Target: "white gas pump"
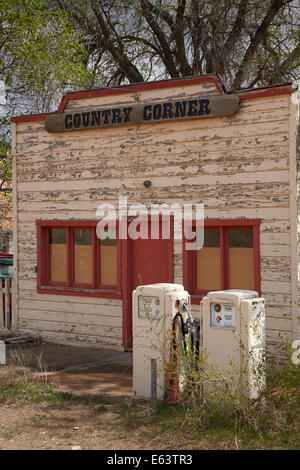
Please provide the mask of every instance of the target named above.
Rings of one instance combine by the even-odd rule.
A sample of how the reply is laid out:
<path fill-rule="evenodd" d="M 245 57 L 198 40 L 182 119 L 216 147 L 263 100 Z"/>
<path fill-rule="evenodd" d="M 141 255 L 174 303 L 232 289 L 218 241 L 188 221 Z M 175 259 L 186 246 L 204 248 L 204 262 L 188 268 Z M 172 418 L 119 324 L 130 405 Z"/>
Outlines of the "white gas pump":
<path fill-rule="evenodd" d="M 139 286 L 133 292 L 133 385 L 134 395 L 139 398 L 162 399 L 166 397 L 166 390 L 170 385 L 168 381 L 168 366 L 175 349 L 173 331 L 176 330 L 177 340 L 180 336 L 180 344 L 184 344 L 184 328 L 188 330 L 188 325 L 191 325 L 192 321 L 189 311 L 190 297 L 181 284 L 160 283 L 151 285 Z M 176 384 L 171 384 L 172 387 L 180 387 L 180 372 L 179 370 Z"/>
<path fill-rule="evenodd" d="M 201 330 L 203 353 L 209 364 L 216 366 L 219 371 L 230 371 L 234 368 L 243 375 L 237 374 L 237 380 L 243 379 L 245 387 L 245 394 L 250 398 L 255 398 L 263 387 L 265 382 L 264 371 L 265 345 L 265 315 L 264 298 L 259 298 L 257 292 L 242 290 L 227 290 L 208 293 L 200 303 Z"/>

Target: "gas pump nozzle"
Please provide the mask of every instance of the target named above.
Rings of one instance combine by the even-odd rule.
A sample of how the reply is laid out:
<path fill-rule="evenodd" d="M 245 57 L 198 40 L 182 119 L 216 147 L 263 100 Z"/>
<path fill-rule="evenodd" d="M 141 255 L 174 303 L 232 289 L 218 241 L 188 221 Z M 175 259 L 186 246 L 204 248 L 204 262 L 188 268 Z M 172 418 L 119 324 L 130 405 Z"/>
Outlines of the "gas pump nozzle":
<path fill-rule="evenodd" d="M 194 321 L 191 313 L 188 307 L 186 300 L 181 301 L 181 312 L 183 312 L 187 313 L 188 317 L 184 325 L 185 333 L 187 335 L 190 331 L 191 339 L 191 344 L 192 348 L 195 352 L 196 356 L 199 356 L 200 334 L 200 324 L 198 320 Z"/>
<path fill-rule="evenodd" d="M 181 309 L 182 311 L 187 313 L 188 315 L 188 319 L 190 320 L 190 324 L 193 325 L 193 319 L 187 303 L 186 300 L 183 300 L 181 303 Z"/>
<path fill-rule="evenodd" d="M 182 322 L 182 332 L 184 337 L 192 330 L 193 324 L 193 320 L 192 316 L 188 307 L 188 304 L 186 300 L 181 300 L 177 299 L 176 304 L 177 309 L 177 313 L 173 321 L 179 316 L 181 318 Z"/>

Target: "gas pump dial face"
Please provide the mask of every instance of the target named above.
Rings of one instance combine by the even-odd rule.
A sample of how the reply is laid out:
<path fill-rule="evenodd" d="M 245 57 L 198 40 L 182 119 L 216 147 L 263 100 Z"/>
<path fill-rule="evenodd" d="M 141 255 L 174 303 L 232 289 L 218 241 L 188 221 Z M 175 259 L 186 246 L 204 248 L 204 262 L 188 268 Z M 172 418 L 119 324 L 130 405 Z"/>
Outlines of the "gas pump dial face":
<path fill-rule="evenodd" d="M 236 329 L 236 313 L 235 308 L 233 304 L 228 304 L 210 303 L 210 326 L 216 328 L 221 328 Z"/>
<path fill-rule="evenodd" d="M 159 297 L 149 296 L 145 296 L 139 295 L 138 298 L 138 316 L 139 318 L 143 318 L 151 320 L 156 320 L 160 319 L 161 315 L 160 301 Z"/>

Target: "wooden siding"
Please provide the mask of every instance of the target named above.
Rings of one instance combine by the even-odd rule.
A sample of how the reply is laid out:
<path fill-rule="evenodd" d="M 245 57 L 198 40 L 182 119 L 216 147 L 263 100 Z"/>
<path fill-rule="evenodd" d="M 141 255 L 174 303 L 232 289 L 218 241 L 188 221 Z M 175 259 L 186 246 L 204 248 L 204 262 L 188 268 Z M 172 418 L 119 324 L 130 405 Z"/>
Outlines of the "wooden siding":
<path fill-rule="evenodd" d="M 119 95 L 97 96 L 99 97 L 92 96 L 88 98 L 74 99 L 68 101 L 63 111 L 79 109 L 87 107 L 92 108 L 96 107 L 123 106 L 132 103 L 134 104 L 140 102 L 145 103 L 162 100 L 183 99 L 195 96 L 216 94 L 217 95 L 221 93 L 216 87 L 215 83 L 199 83 L 192 85 L 188 85 L 183 82 L 181 85 L 176 87 L 176 89 L 168 87 L 159 89 L 137 90 L 133 92 L 122 91 Z"/>
<path fill-rule="evenodd" d="M 291 116 L 291 126 L 294 138 L 292 141 L 291 156 L 291 216 L 293 231 L 291 243 L 293 249 L 294 255 L 292 258 L 292 281 L 293 279 L 292 286 L 294 302 L 293 303 L 294 311 L 293 320 L 293 339 L 300 339 L 300 257 L 300 87 L 298 84 L 298 91 L 291 96 L 291 107 L 292 111 Z"/>
<path fill-rule="evenodd" d="M 293 328 L 291 271 L 290 210 L 290 107 L 288 94 L 242 101 L 240 112 L 231 117 L 213 118 L 181 122 L 169 122 L 55 134 L 47 134 L 42 121 L 17 123 L 15 176 L 18 189 L 18 200 L 15 205 L 17 217 L 17 235 L 15 240 L 18 260 L 18 325 L 21 330 L 41 332 L 45 339 L 95 345 L 103 344 L 120 348 L 122 335 L 122 300 L 43 294 L 36 293 L 36 236 L 35 221 L 39 219 L 95 219 L 96 206 L 104 202 L 117 203 L 119 195 L 128 196 L 128 204 L 137 201 L 149 205 L 153 203 L 205 203 L 205 218 L 260 218 L 261 290 L 267 304 L 267 335 L 269 352 L 281 356 L 285 337 L 291 338 Z M 213 84 L 205 84 L 153 90 L 69 101 L 65 109 L 105 106 L 181 98 L 219 92 Z M 178 240 L 174 240 L 174 283 L 182 283 L 182 243 Z M 143 186 L 144 179 L 151 179 L 153 185 L 148 189 Z M 193 313 L 197 315 L 198 307 L 193 305 Z"/>

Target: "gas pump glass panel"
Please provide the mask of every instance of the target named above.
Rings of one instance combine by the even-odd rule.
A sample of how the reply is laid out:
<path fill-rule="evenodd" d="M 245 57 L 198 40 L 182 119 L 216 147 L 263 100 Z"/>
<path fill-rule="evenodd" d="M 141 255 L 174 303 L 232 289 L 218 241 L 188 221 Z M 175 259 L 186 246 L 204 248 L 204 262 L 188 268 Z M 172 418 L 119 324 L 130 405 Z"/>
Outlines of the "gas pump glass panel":
<path fill-rule="evenodd" d="M 210 303 L 210 326 L 216 328 L 223 328 L 236 329 L 236 314 L 235 305 L 231 304 Z"/>
<path fill-rule="evenodd" d="M 159 320 L 161 317 L 161 315 L 160 298 L 155 296 L 147 296 L 139 295 L 138 298 L 138 316 L 139 318 L 143 318 L 151 320 Z"/>

